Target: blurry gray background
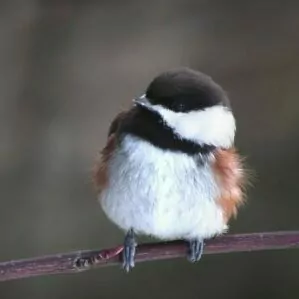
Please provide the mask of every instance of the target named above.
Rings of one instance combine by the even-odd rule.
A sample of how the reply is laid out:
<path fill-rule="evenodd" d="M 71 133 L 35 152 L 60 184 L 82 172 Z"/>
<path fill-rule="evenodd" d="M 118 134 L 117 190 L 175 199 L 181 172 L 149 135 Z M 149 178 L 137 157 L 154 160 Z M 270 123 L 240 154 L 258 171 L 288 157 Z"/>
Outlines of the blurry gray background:
<path fill-rule="evenodd" d="M 128 106 L 132 98 L 141 94 L 149 81 L 158 73 L 169 68 L 183 65 L 193 67 L 209 74 L 226 89 L 231 99 L 238 122 L 237 147 L 247 158 L 247 163 L 255 172 L 254 188 L 249 190 L 247 203 L 231 226 L 231 232 L 244 232 L 299 229 L 298 209 L 299 123 L 299 2 L 270 0 L 178 0 L 148 1 L 141 0 L 121 1 L 11 1 L 0 1 L 0 188 L 1 204 L 0 209 L 1 261 L 81 249 L 103 248 L 122 243 L 123 234 L 105 218 L 96 200 L 90 183 L 89 172 L 97 152 L 104 144 L 109 123 L 117 112 Z M 275 251 L 206 256 L 195 266 L 182 259 L 139 264 L 128 276 L 116 266 L 73 275 L 60 275 L 0 283 L 0 298 L 52 298 L 131 298 L 299 298 L 299 250 Z"/>

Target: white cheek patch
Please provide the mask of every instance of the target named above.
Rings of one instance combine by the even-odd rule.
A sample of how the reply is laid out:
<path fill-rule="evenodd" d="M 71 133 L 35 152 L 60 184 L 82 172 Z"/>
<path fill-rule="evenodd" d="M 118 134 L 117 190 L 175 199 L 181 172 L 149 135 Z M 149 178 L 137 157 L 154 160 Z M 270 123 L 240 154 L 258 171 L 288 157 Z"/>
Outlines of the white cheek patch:
<path fill-rule="evenodd" d="M 228 108 L 219 105 L 208 108 L 204 110 L 195 111 L 184 113 L 172 111 L 159 105 L 153 105 L 151 108 L 159 113 L 167 124 L 170 127 L 182 138 L 190 140 L 202 144 L 208 144 L 226 148 L 230 147 L 234 141 L 235 132 L 236 128 L 234 116 Z"/>

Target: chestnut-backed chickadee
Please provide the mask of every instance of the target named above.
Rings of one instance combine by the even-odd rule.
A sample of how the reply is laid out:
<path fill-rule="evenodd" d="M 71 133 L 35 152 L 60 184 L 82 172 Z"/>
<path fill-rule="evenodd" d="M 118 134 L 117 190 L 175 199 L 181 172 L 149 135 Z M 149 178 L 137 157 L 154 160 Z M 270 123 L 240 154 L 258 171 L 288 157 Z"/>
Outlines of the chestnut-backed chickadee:
<path fill-rule="evenodd" d="M 93 178 L 98 191 L 98 198 L 107 217 L 127 233 L 124 241 L 123 266 L 127 271 L 134 266 L 135 244 L 134 233 L 149 235 L 165 240 L 183 239 L 188 242 L 187 258 L 193 262 L 200 260 L 203 250 L 203 240 L 225 232 L 228 227 L 228 222 L 232 215 L 236 214 L 237 208 L 242 201 L 243 170 L 240 159 L 233 146 L 235 133 L 235 120 L 227 96 L 221 87 L 205 74 L 186 68 L 180 68 L 161 73 L 149 84 L 144 95 L 134 100 L 132 108 L 119 114 L 110 125 L 108 140 L 94 169 Z"/>

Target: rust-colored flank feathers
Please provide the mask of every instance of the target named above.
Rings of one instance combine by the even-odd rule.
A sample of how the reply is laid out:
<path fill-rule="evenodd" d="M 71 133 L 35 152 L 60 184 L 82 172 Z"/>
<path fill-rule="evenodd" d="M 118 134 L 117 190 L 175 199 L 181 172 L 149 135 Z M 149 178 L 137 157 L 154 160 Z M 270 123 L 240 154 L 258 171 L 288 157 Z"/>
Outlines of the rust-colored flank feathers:
<path fill-rule="evenodd" d="M 236 216 L 238 207 L 243 201 L 243 195 L 242 188 L 244 181 L 244 173 L 241 161 L 239 156 L 234 148 L 226 150 L 220 149 L 215 152 L 215 163 L 214 167 L 217 179 L 221 187 L 221 195 L 219 199 L 219 205 L 223 208 L 225 219 L 227 223 L 232 216 Z"/>

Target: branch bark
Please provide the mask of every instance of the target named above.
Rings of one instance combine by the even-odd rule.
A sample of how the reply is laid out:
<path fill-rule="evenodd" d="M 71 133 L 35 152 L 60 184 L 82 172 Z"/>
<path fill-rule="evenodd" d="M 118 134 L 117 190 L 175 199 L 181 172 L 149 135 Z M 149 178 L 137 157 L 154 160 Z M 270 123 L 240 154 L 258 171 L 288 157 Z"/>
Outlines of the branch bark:
<path fill-rule="evenodd" d="M 0 263 L 0 281 L 4 281 L 16 279 L 26 278 L 34 276 L 50 275 L 64 273 L 76 273 L 96 267 L 112 266 L 121 263 L 121 253 L 124 246 L 119 246 L 114 248 L 101 250 L 89 250 L 58 254 L 34 258 L 4 262 Z M 299 248 L 299 231 L 289 231 L 285 232 L 271 232 L 244 234 L 226 235 L 205 241 L 204 254 L 211 254 L 268 250 L 292 248 Z M 165 242 L 142 244 L 137 247 L 136 254 L 136 262 L 142 262 L 156 260 L 177 258 L 186 256 L 186 243 L 183 241 L 173 241 L 169 242 Z"/>

